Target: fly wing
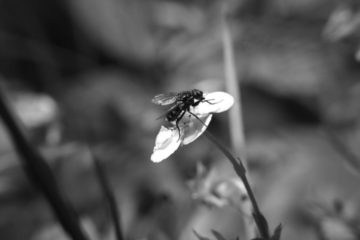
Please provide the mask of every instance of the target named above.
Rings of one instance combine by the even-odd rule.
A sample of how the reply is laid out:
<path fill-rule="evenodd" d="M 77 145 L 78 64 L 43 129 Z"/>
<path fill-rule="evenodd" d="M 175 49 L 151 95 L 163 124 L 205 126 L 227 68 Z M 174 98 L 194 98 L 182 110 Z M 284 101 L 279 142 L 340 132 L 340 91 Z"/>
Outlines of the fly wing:
<path fill-rule="evenodd" d="M 175 102 L 177 99 L 178 94 L 176 93 L 166 93 L 164 94 L 159 94 L 155 96 L 152 100 L 153 103 L 160 105 L 169 105 Z"/>
<path fill-rule="evenodd" d="M 167 114 L 172 111 L 175 107 L 177 107 L 176 103 L 174 106 L 170 107 L 170 109 L 169 109 L 164 113 L 157 118 L 156 117 L 157 121 L 159 119 L 166 118 Z"/>

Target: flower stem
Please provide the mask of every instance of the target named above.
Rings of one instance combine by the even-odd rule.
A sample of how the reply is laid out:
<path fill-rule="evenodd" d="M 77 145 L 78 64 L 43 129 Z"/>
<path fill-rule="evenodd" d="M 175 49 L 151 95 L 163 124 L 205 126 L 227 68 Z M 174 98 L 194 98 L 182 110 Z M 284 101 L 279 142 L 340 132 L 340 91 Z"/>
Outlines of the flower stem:
<path fill-rule="evenodd" d="M 270 236 L 267 222 L 265 218 L 261 212 L 259 208 L 256 200 L 248 180 L 246 176 L 246 171 L 244 166 L 240 158 L 237 158 L 223 145 L 208 131 L 204 133 L 207 138 L 218 147 L 221 151 L 230 161 L 233 166 L 234 169 L 237 174 L 243 182 L 249 196 L 253 209 L 253 216 L 261 237 L 265 239 L 269 239 L 269 235 Z"/>

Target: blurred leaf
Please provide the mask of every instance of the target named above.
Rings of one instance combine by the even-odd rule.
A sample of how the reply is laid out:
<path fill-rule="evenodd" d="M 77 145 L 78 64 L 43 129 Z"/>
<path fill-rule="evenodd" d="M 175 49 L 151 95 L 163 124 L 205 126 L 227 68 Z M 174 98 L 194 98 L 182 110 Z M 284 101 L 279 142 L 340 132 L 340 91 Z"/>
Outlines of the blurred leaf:
<path fill-rule="evenodd" d="M 211 240 L 211 239 L 204 237 L 199 234 L 194 230 L 193 231 L 193 232 L 198 239 L 201 240 Z"/>
<path fill-rule="evenodd" d="M 213 234 L 216 238 L 218 240 L 225 240 L 227 239 L 223 236 L 222 235 L 222 234 L 217 231 L 212 229 L 213 230 L 211 230 Z"/>
<path fill-rule="evenodd" d="M 41 126 L 47 124 L 54 121 L 58 114 L 58 107 L 54 99 L 46 95 L 26 93 L 20 93 L 14 100 L 13 106 L 14 106 L 16 113 L 24 124 L 28 127 L 32 128 Z"/>
<path fill-rule="evenodd" d="M 336 151 L 343 157 L 342 160 L 344 160 L 344 163 L 348 170 L 349 170 L 353 173 L 359 175 L 360 173 L 360 160 L 358 156 L 354 153 L 351 150 L 332 130 L 328 129 L 324 131 L 327 135 L 330 142 Z"/>
<path fill-rule="evenodd" d="M 356 35 L 356 33 L 359 29 L 360 19 L 360 13 L 353 8 L 355 7 L 345 3 L 346 4 L 340 4 L 330 15 L 328 21 L 325 26 L 323 32 L 324 36 L 331 41 L 338 41 L 350 36 L 351 35 Z"/>
<path fill-rule="evenodd" d="M 149 2 L 137 1 L 113 1 L 109 0 L 101 1 L 92 0 L 88 1 L 81 0 L 79 1 L 71 1 L 67 2 L 76 22 L 85 30 L 88 35 L 102 47 L 113 55 L 122 58 L 125 56 L 134 59 L 142 60 L 153 59 L 156 44 L 154 36 L 154 31 L 151 30 L 150 25 L 154 22 L 153 15 L 153 4 Z"/>
<path fill-rule="evenodd" d="M 205 26 L 204 12 L 197 8 L 192 8 L 185 5 L 180 2 L 179 3 L 167 1 L 163 1 L 158 3 L 154 5 L 155 18 L 156 24 L 160 27 L 164 29 L 173 30 L 181 30 L 187 33 L 195 33 L 200 32 L 204 30 Z"/>
<path fill-rule="evenodd" d="M 331 240 L 344 239 L 349 240 L 353 240 L 358 239 L 358 237 L 356 233 L 356 229 L 353 229 L 353 227 L 348 225 L 343 219 L 328 217 L 329 218 L 322 219 L 320 223 L 321 231 L 322 232 L 320 232 L 324 239 Z"/>
<path fill-rule="evenodd" d="M 274 233 L 270 239 L 271 240 L 280 240 L 282 229 L 282 225 L 280 224 L 275 228 Z"/>
<path fill-rule="evenodd" d="M 69 240 L 71 239 L 63 230 L 58 224 L 52 223 L 44 226 L 33 235 L 30 239 L 33 240 Z M 89 240 L 92 240 L 101 239 L 101 238 L 97 230 L 95 225 L 91 219 L 89 218 L 85 218 L 81 220 L 82 228 L 83 226 L 84 230 L 89 238 Z"/>

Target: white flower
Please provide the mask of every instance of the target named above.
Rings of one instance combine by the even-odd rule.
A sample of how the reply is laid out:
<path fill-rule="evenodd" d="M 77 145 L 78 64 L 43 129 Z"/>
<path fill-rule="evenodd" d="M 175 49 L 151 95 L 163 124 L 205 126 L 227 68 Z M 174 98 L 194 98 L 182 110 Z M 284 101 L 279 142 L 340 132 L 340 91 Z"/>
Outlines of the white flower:
<path fill-rule="evenodd" d="M 233 105 L 234 101 L 233 97 L 229 94 L 224 92 L 214 92 L 209 94 L 204 93 L 205 100 L 201 101 L 198 105 L 190 107 L 190 111 L 185 113 L 183 117 L 179 121 L 177 127 L 175 122 L 171 122 L 169 127 L 162 126 L 156 138 L 155 145 L 150 159 L 154 162 L 160 162 L 167 158 L 177 150 L 180 146 L 189 144 L 195 140 L 205 131 L 211 120 L 213 113 L 219 113 L 228 110 Z"/>

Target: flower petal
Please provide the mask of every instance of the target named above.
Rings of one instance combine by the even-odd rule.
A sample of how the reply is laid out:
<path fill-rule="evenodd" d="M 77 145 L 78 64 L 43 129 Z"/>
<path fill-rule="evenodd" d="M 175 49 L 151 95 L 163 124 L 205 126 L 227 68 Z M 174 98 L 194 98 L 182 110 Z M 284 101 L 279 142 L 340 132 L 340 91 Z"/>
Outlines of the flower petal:
<path fill-rule="evenodd" d="M 223 92 L 211 92 L 213 93 L 204 94 L 205 100 L 206 101 L 203 101 L 195 107 L 192 108 L 191 111 L 198 116 L 200 115 L 212 113 L 219 113 L 228 110 L 234 103 L 234 99 L 230 94 Z"/>
<path fill-rule="evenodd" d="M 200 116 L 199 119 L 196 118 L 192 115 L 190 115 L 186 114 L 189 121 L 187 124 L 182 126 L 184 136 L 181 138 L 183 138 L 182 145 L 186 145 L 196 140 L 207 128 L 212 118 L 212 114 L 204 115 L 205 116 Z"/>
<path fill-rule="evenodd" d="M 179 147 L 181 143 L 181 140 L 179 136 L 179 132 L 177 128 L 175 127 L 168 128 L 163 126 L 161 126 L 161 128 L 156 138 L 155 144 L 152 155 L 151 156 L 151 161 L 157 163 L 162 161 L 167 158 L 176 151 Z"/>

